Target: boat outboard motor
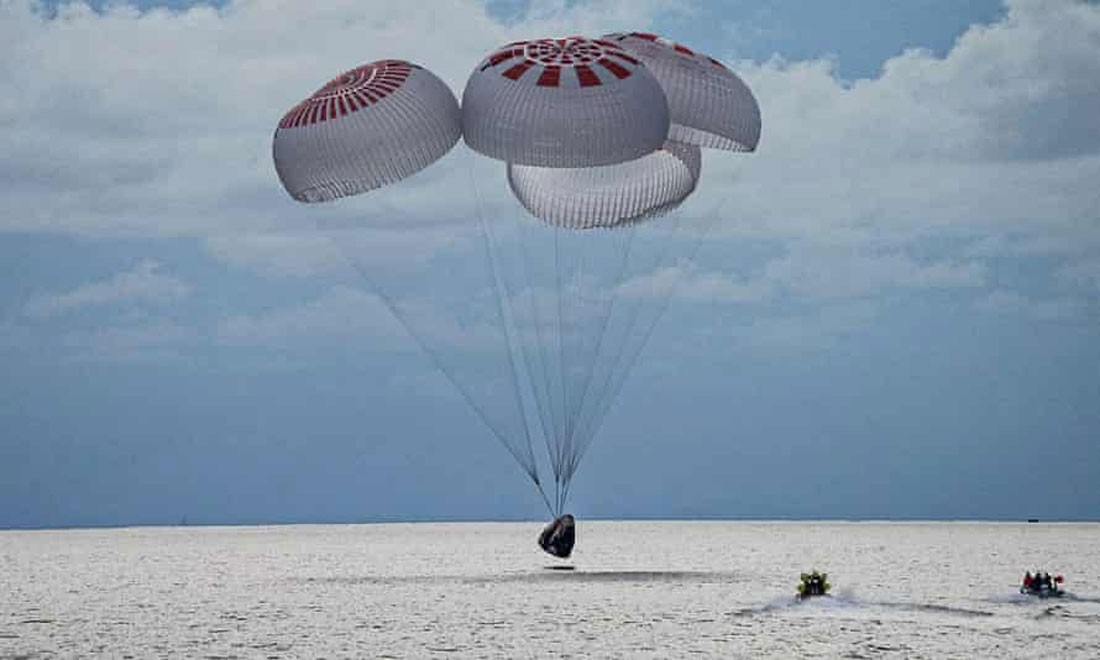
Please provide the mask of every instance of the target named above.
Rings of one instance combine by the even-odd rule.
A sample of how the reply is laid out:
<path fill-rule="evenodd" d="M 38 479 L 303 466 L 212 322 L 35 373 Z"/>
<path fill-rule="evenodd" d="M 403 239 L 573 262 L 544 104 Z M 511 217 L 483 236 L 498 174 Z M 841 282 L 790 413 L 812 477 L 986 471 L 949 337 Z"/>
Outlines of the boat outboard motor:
<path fill-rule="evenodd" d="M 565 514 L 548 524 L 539 535 L 538 544 L 547 553 L 563 559 L 570 556 L 575 543 L 575 520 L 571 514 Z"/>

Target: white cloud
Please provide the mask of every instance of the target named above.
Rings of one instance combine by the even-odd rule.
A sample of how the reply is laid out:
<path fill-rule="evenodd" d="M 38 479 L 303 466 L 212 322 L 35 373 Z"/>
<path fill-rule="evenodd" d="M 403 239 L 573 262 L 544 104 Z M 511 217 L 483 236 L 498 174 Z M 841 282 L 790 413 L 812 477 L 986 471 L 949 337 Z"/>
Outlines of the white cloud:
<path fill-rule="evenodd" d="M 47 318 L 86 308 L 134 303 L 155 304 L 168 304 L 185 298 L 191 294 L 192 288 L 189 284 L 177 278 L 161 273 L 161 265 L 151 260 L 144 260 L 131 270 L 119 273 L 105 280 L 84 284 L 68 292 L 59 294 L 36 294 L 29 300 L 24 309 L 25 315 L 36 318 Z"/>
<path fill-rule="evenodd" d="M 208 239 L 205 244 L 208 253 L 224 263 L 265 273 L 288 276 L 308 276 L 343 272 L 347 267 L 339 247 L 320 232 L 273 233 L 216 236 Z"/>
<path fill-rule="evenodd" d="M 847 84 L 836 78 L 831 61 L 785 63 L 778 60 L 745 70 L 762 99 L 768 129 L 762 148 L 835 156 L 841 160 L 928 159 L 957 161 L 1039 159 L 1096 154 L 1100 147 L 1100 118 L 1089 110 L 1100 98 L 1096 84 L 1100 9 L 1074 0 L 1010 0 L 1004 20 L 988 26 L 974 26 L 962 35 L 945 58 L 920 49 L 909 50 L 887 61 L 880 76 Z"/>
<path fill-rule="evenodd" d="M 427 226 L 411 231 L 394 228 L 367 228 L 371 223 L 359 223 L 352 227 L 318 227 L 301 231 L 290 231 L 244 234 L 229 234 L 210 237 L 205 242 L 207 253 L 225 263 L 271 275 L 300 277 L 338 274 L 358 276 L 357 268 L 376 272 L 379 267 L 402 268 L 415 268 L 446 248 L 453 248 L 461 241 L 476 239 L 475 247 L 481 239 L 470 234 L 472 228 Z"/>
<path fill-rule="evenodd" d="M 978 287 L 984 285 L 984 268 L 978 263 L 952 263 L 936 262 L 923 264 L 897 252 L 871 252 L 853 251 L 847 245 L 838 247 L 818 245 L 810 248 L 804 246 L 779 259 L 770 262 L 765 269 L 764 278 L 777 286 L 800 296 L 823 298 L 854 298 L 871 296 L 892 288 L 939 289 Z"/>
<path fill-rule="evenodd" d="M 166 319 L 156 319 L 146 322 L 134 323 L 67 332 L 59 344 L 77 359 L 85 359 L 119 361 L 150 361 L 159 362 L 184 359 L 179 349 L 185 345 L 192 344 L 199 338 L 194 329 Z"/>
<path fill-rule="evenodd" d="M 753 320 L 743 333 L 742 338 L 746 345 L 754 350 L 786 352 L 791 350 L 812 352 L 828 350 L 844 338 L 857 333 L 875 320 L 879 313 L 871 303 L 862 301 L 829 304 L 818 308 L 807 314 L 787 316 L 773 316 Z"/>
<path fill-rule="evenodd" d="M 759 152 L 744 158 L 708 158 L 703 190 L 721 187 L 728 180 L 729 220 L 718 231 L 792 239 L 814 239 L 854 228 L 902 240 L 919 235 L 1014 232 L 1037 240 L 1051 234 L 1095 233 L 1100 193 L 1100 114 L 1092 112 L 1100 103 L 1100 7 L 1070 1 L 1009 3 L 1005 19 L 992 25 L 972 27 L 943 58 L 915 49 L 886 62 L 881 76 L 848 84 L 838 79 L 829 61 L 745 63 L 740 68 L 761 102 L 764 126 Z"/>
<path fill-rule="evenodd" d="M 736 302 L 755 302 L 769 299 L 774 293 L 771 283 L 761 280 L 735 280 L 721 273 L 707 272 L 700 273 L 688 272 L 682 268 L 668 267 L 643 276 L 636 277 L 622 284 L 619 289 L 619 294 L 626 296 L 638 296 L 661 297 L 671 294 L 679 299 L 694 300 Z"/>
<path fill-rule="evenodd" d="M 980 262 L 920 262 L 898 252 L 862 252 L 848 244 L 804 243 L 796 244 L 786 255 L 770 260 L 753 276 L 733 276 L 718 272 L 688 272 L 681 268 L 666 268 L 624 283 L 621 288 L 622 295 L 665 296 L 670 290 L 678 299 L 746 303 L 767 301 L 784 292 L 803 298 L 866 298 L 893 289 L 965 289 L 982 287 L 985 283 L 985 268 Z"/>
<path fill-rule="evenodd" d="M 1092 219 L 1073 224 L 1067 223 L 1048 232 L 1035 235 L 1018 232 L 986 235 L 968 246 L 964 251 L 964 256 L 984 259 L 998 256 L 1007 257 L 1026 258 L 1035 257 L 1076 259 L 1087 258 L 1091 255 L 1100 255 L 1100 222 Z"/>
<path fill-rule="evenodd" d="M 181 12 L 162 9 L 142 12 L 122 4 L 109 4 L 99 13 L 79 3 L 63 4 L 53 19 L 29 0 L 0 2 L 0 62 L 0 86 L 7 91 L 0 103 L 0 183 L 7 201 L 0 217 L 0 229 L 128 235 L 205 236 L 299 224 L 310 215 L 289 200 L 277 184 L 270 158 L 271 133 L 283 112 L 339 72 L 368 60 L 389 57 L 406 58 L 429 67 L 458 90 L 478 59 L 497 45 L 531 34 L 602 31 L 626 24 L 646 26 L 651 16 L 675 2 L 599 0 L 580 6 L 537 2 L 523 21 L 507 27 L 492 20 L 480 3 L 468 0 L 429 3 L 337 0 L 314 6 L 285 0 L 236 0 L 219 9 L 197 6 Z M 446 194 L 434 200 L 446 209 Z"/>
<path fill-rule="evenodd" d="M 390 298 L 400 314 L 400 322 L 380 298 L 363 290 L 338 285 L 312 301 L 273 309 L 258 314 L 230 316 L 218 322 L 215 334 L 218 342 L 224 345 L 261 346 L 272 348 L 316 348 L 339 344 L 360 346 L 364 352 L 388 351 L 414 348 L 421 339 L 435 349 L 444 346 L 468 349 L 498 350 L 503 341 L 500 328 L 484 320 L 487 315 L 469 311 L 478 304 L 472 300 L 449 300 L 404 296 Z M 417 334 L 411 338 L 408 329 Z"/>
<path fill-rule="evenodd" d="M 458 91 L 476 59 L 495 46 L 516 37 L 650 25 L 661 12 L 684 10 L 672 2 L 535 3 L 526 16 L 506 26 L 493 21 L 477 2 L 398 3 L 339 0 L 317 7 L 288 2 L 240 0 L 220 9 L 138 11 L 118 4 L 98 13 L 78 4 L 65 5 L 52 20 L 22 0 L 0 4 L 0 56 L 19 65 L 0 68 L 0 84 L 11 91 L 0 103 L 0 182 L 8 202 L 0 228 L 137 235 L 217 235 L 299 225 L 318 211 L 292 204 L 278 186 L 270 161 L 270 133 L 282 112 L 333 74 L 376 55 L 406 57 L 434 69 Z M 1100 171 L 1100 89 L 1100 7 L 1063 0 L 1041 3 L 1013 0 L 1002 22 L 969 30 L 943 59 L 915 49 L 888 61 L 880 77 L 845 84 L 826 61 L 739 65 L 761 101 L 765 129 L 759 153 L 744 158 L 718 154 L 706 161 L 712 175 L 699 196 L 735 195 L 738 227 L 805 236 L 852 224 L 902 225 L 915 232 L 933 225 L 1046 224 L 1095 215 L 1100 195 L 1092 184 Z M 426 173 L 432 195 L 411 194 L 423 207 L 444 210 L 469 197 L 463 177 Z M 726 180 L 735 161 L 742 180 L 728 192 Z M 483 186 L 491 195 L 504 191 L 497 175 Z"/>
<path fill-rule="evenodd" d="M 371 254 L 399 262 L 429 257 L 449 242 L 400 239 L 396 230 L 415 227 L 420 238 L 442 228 L 471 230 L 479 205 L 490 214 L 509 196 L 499 164 L 455 154 L 400 187 L 336 204 L 305 206 L 291 202 L 278 185 L 270 160 L 270 136 L 280 114 L 331 76 L 365 60 L 393 56 L 419 61 L 459 90 L 475 61 L 494 46 L 526 36 L 649 27 L 663 11 L 688 12 L 685 2 L 597 0 L 587 3 L 539 2 L 507 24 L 495 22 L 475 0 L 430 3 L 336 0 L 317 6 L 283 0 L 236 0 L 224 7 L 140 12 L 120 4 L 97 13 L 80 4 L 64 5 L 53 19 L 25 0 L 0 1 L 0 79 L 0 166 L 0 230 L 115 235 L 200 237 L 215 259 L 268 274 L 303 276 L 335 272 L 333 253 L 310 229 L 313 223 L 394 229 L 390 241 L 370 242 Z M 750 155 L 709 153 L 693 208 L 708 209 L 728 197 L 715 241 L 753 237 L 782 242 L 789 252 L 753 273 L 699 272 L 681 284 L 681 295 L 741 302 L 765 301 L 780 291 L 819 300 L 868 298 L 895 288 L 979 288 L 988 282 L 984 260 L 1005 250 L 1050 252 L 1086 264 L 1100 252 L 1100 112 L 1100 7 L 1070 0 L 1009 0 L 1003 20 L 968 30 L 944 57 L 913 49 L 886 62 L 880 76 L 851 82 L 839 80 L 830 61 L 737 63 L 761 103 L 765 127 L 759 151 Z M 909 256 L 910 240 L 939 235 L 987 238 L 971 252 L 919 260 Z M 94 290 L 32 300 L 28 314 L 55 315 L 99 296 Z M 295 332 L 293 319 L 241 318 L 222 328 L 229 338 L 252 322 L 260 336 Z M 1063 279 L 1089 279 L 1088 272 L 1065 265 Z"/>
<path fill-rule="evenodd" d="M 1057 274 L 1060 281 L 1064 284 L 1070 286 L 1082 287 L 1095 293 L 1100 293 L 1100 258 L 1092 260 L 1086 260 L 1071 262 L 1060 268 Z"/>
<path fill-rule="evenodd" d="M 337 287 L 314 300 L 295 306 L 279 308 L 253 315 L 239 315 L 226 318 L 219 322 L 216 333 L 219 342 L 232 345 L 255 345 L 277 347 L 339 341 L 361 341 L 374 342 L 383 340 L 392 345 L 395 338 L 403 336 L 402 330 L 378 299 L 361 291 L 344 287 Z"/>
<path fill-rule="evenodd" d="M 1087 304 L 1080 300 L 1066 297 L 1043 299 L 1032 298 L 1013 291 L 995 290 L 977 302 L 978 308 L 987 312 L 1022 316 L 1036 320 L 1049 321 L 1079 319 L 1088 309 Z"/>

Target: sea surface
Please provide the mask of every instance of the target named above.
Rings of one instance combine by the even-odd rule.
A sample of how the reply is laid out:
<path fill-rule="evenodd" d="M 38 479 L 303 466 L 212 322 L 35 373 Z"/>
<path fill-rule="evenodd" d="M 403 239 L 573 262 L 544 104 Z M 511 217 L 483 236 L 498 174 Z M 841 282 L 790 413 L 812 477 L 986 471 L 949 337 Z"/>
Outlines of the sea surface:
<path fill-rule="evenodd" d="M 384 658 L 479 657 L 725 657 L 951 658 L 996 657 L 1100 658 L 1100 524 L 631 522 L 581 521 L 576 552 L 568 562 L 543 554 L 534 543 L 543 522 L 144 528 L 0 532 L 0 657 Z M 1023 570 L 1038 568 L 1066 575 L 1066 597 L 1039 601 L 1016 592 Z M 793 596 L 800 572 L 814 568 L 828 571 L 834 595 L 797 604 Z"/>

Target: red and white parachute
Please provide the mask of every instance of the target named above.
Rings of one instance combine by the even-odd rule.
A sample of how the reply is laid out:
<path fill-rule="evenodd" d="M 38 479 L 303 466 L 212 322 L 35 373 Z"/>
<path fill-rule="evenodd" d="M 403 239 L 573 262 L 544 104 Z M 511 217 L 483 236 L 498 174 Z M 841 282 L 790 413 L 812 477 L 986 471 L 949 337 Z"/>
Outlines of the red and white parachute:
<path fill-rule="evenodd" d="M 432 73 L 414 64 L 399 60 L 380 60 L 354 68 L 333 79 L 285 114 L 273 138 L 273 156 L 278 176 L 291 197 L 304 202 L 320 202 L 365 192 L 399 181 L 425 168 L 450 151 L 461 135 L 461 116 L 457 101 L 448 87 Z"/>
<path fill-rule="evenodd" d="M 487 156 L 516 165 L 575 168 L 610 165 L 636 159 L 657 150 L 666 141 L 669 125 L 668 104 L 658 82 L 644 66 L 617 44 L 576 37 L 561 39 L 544 39 L 508 44 L 484 59 L 469 77 L 463 96 L 463 135 L 468 146 Z"/>
<path fill-rule="evenodd" d="M 560 513 L 576 470 L 667 303 L 675 278 L 668 273 L 698 245 L 698 233 L 675 233 L 687 214 L 675 211 L 699 188 L 703 149 L 754 151 L 760 138 L 760 109 L 745 83 L 717 60 L 653 34 L 630 32 L 593 39 L 580 36 L 512 42 L 492 51 L 475 66 L 463 90 L 461 108 L 447 85 L 424 67 L 394 58 L 364 64 L 336 77 L 284 114 L 273 138 L 273 157 L 280 182 L 295 200 L 318 203 L 374 191 L 362 202 L 368 210 L 379 189 L 412 176 L 447 155 L 462 136 L 473 191 L 507 185 L 514 200 L 510 210 L 487 209 L 476 199 L 476 224 L 484 240 L 484 261 L 457 252 L 459 241 L 441 242 L 457 251 L 418 261 L 418 269 L 404 268 L 392 287 L 366 258 L 354 265 L 537 485 L 554 514 Z M 495 183 L 472 173 L 488 163 L 483 156 L 503 164 Z M 492 364 L 483 339 L 490 325 L 496 328 L 498 362 Z M 540 476 L 540 465 L 552 472 L 556 491 L 551 505 Z M 488 273 L 488 284 L 459 289 L 478 270 Z M 443 339 L 442 326 L 471 333 L 467 340 Z M 548 452 L 544 463 L 537 460 L 531 445 L 541 436 Z M 419 290 L 409 284 L 412 269 L 424 277 Z M 445 212 L 463 215 L 448 198 Z M 351 243 L 340 238 L 337 244 L 352 253 Z M 493 292 L 491 303 L 479 298 L 485 290 Z"/>
<path fill-rule="evenodd" d="M 667 98 L 671 116 L 670 140 L 697 145 L 701 147 L 734 151 L 754 151 L 758 143 L 761 129 L 760 111 L 756 100 L 747 86 L 738 76 L 719 61 L 680 44 L 651 33 L 632 32 L 606 35 L 604 39 L 618 44 L 642 62 L 659 82 Z"/>

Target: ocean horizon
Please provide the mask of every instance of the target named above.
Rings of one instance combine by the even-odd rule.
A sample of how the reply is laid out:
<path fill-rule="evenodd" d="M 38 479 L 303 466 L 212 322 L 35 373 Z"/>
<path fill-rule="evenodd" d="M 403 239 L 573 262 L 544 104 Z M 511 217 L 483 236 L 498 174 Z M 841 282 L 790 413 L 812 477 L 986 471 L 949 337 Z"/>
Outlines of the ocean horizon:
<path fill-rule="evenodd" d="M 490 517 L 442 516 L 376 517 L 357 519 L 313 519 L 214 521 L 195 520 L 116 522 L 60 524 L 29 524 L 0 526 L 0 531 L 44 531 L 189 527 L 260 527 L 413 524 L 474 524 L 547 523 L 551 518 L 549 514 L 543 517 Z M 816 518 L 786 517 L 742 517 L 702 516 L 686 517 L 628 515 L 624 516 L 578 516 L 578 521 L 591 522 L 673 522 L 778 524 L 940 524 L 1100 524 L 1100 518 L 990 518 L 858 517 L 820 517 Z"/>

